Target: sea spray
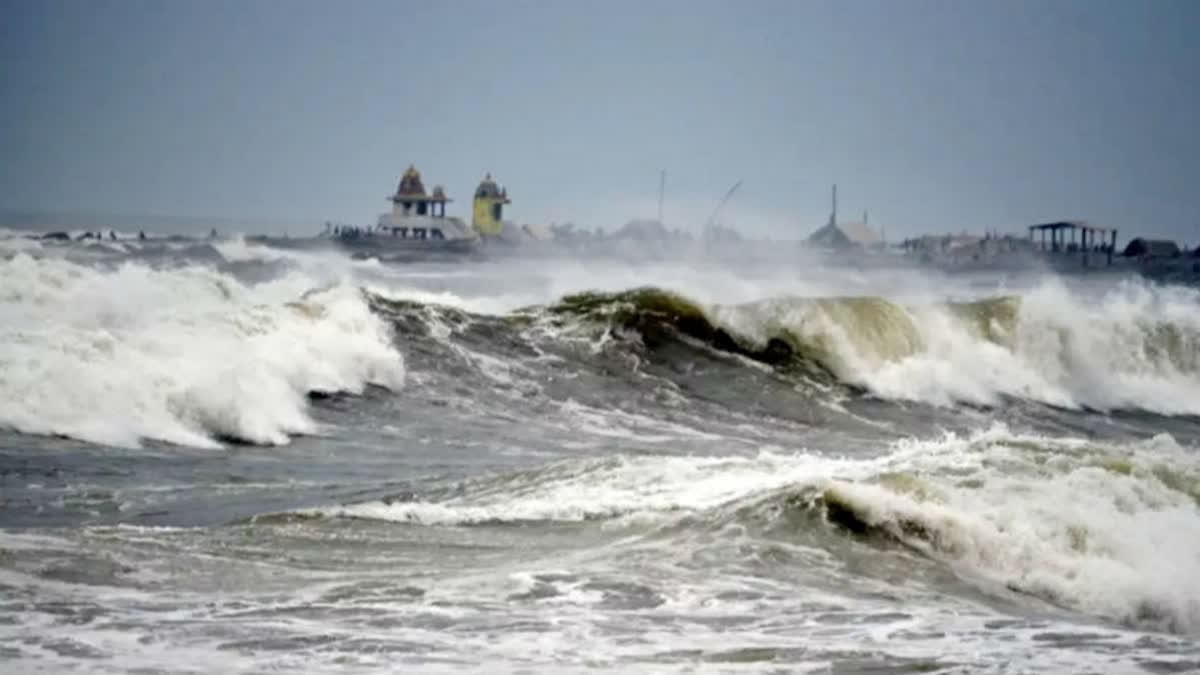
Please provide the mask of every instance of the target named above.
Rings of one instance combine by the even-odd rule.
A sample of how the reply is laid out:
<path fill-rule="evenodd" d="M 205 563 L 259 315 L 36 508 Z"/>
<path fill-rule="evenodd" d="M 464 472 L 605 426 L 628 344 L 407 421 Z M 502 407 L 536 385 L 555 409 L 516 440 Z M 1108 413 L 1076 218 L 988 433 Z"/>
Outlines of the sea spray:
<path fill-rule="evenodd" d="M 883 398 L 918 401 L 946 406 L 961 402 L 995 406 L 1007 399 L 1025 399 L 1062 407 L 1103 409 L 1138 409 L 1165 414 L 1200 414 L 1200 291 L 1126 281 L 1093 298 L 1051 280 L 1023 294 L 960 302 L 901 303 L 878 297 L 820 298 L 782 297 L 735 305 L 702 305 L 681 294 L 650 288 L 608 294 L 596 293 L 571 295 L 546 309 L 550 316 L 584 317 L 605 326 L 636 330 L 650 349 L 675 335 L 699 340 L 715 348 L 817 376 L 827 373 L 846 384 L 857 386 Z"/>
<path fill-rule="evenodd" d="M 624 456 L 556 462 L 525 471 L 477 478 L 431 498 L 417 496 L 324 507 L 298 512 L 294 516 L 363 518 L 436 526 L 602 521 L 652 540 L 659 535 L 708 537 L 710 532 L 741 532 L 743 537 L 786 541 L 803 534 L 805 542 L 845 553 L 837 538 L 872 538 L 950 567 L 968 579 L 988 580 L 981 588 L 1020 603 L 1024 597 L 1139 627 L 1186 633 L 1200 631 L 1200 586 L 1193 572 L 1200 563 L 1200 514 L 1194 482 L 1200 474 L 1200 460 L 1165 435 L 1140 443 L 1122 444 L 1014 433 L 999 423 L 978 433 L 895 443 L 877 457 L 854 459 L 773 448 L 745 457 Z M 821 520 L 791 521 L 785 514 L 795 509 L 814 512 Z M 828 531 L 794 532 L 783 525 Z"/>
<path fill-rule="evenodd" d="M 404 367 L 388 326 L 371 312 L 358 289 L 339 285 L 304 296 L 314 282 L 299 273 L 252 287 L 203 265 L 164 270 L 129 262 L 107 271 L 56 259 L 37 259 L 21 254 L 0 263 L 0 275 L 7 281 L 0 302 L 0 424 L 30 433 L 59 434 L 105 444 L 134 445 L 145 438 L 212 448 L 220 437 L 273 445 L 286 442 L 290 434 L 313 432 L 315 425 L 307 414 L 305 395 L 312 391 L 361 391 L 368 382 L 394 388 L 403 384 Z"/>

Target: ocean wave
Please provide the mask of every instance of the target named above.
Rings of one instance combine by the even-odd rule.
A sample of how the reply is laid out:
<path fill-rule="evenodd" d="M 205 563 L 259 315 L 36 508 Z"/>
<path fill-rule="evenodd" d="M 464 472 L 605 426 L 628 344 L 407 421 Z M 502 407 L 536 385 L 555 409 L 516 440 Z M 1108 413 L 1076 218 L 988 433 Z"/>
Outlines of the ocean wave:
<path fill-rule="evenodd" d="M 607 527 L 640 527 L 650 538 L 660 531 L 698 531 L 705 538 L 718 531 L 774 539 L 795 537 L 794 527 L 823 530 L 830 551 L 845 552 L 830 537 L 872 541 L 949 566 L 967 580 L 986 579 L 985 591 L 1032 597 L 1069 609 L 1140 627 L 1186 633 L 1200 631 L 1200 582 L 1193 573 L 1200 560 L 1200 461 L 1165 435 L 1136 444 L 1117 444 L 1012 433 L 1000 424 L 976 434 L 898 442 L 877 458 L 855 459 L 767 450 L 750 457 L 623 456 L 560 462 L 525 471 L 471 480 L 439 493 L 303 510 L 284 517 L 369 519 L 426 526 L 471 526 L 547 522 L 603 521 Z"/>
<path fill-rule="evenodd" d="M 62 435 L 98 443 L 135 446 L 144 438 L 200 447 L 217 447 L 221 438 L 264 444 L 285 444 L 290 436 L 317 430 L 307 411 L 306 393 L 338 391 L 359 392 L 368 384 L 399 388 L 404 378 L 403 360 L 393 345 L 391 328 L 371 312 L 361 292 L 350 284 L 331 284 L 313 292 L 314 281 L 299 272 L 250 287 L 210 267 L 195 265 L 160 270 L 134 261 L 107 270 L 55 258 L 37 258 L 20 253 L 0 263 L 5 285 L 0 294 L 0 424 L 27 433 Z"/>
<path fill-rule="evenodd" d="M 643 344 L 651 349 L 682 337 L 807 377 L 853 385 L 882 398 L 950 405 L 957 403 L 997 405 L 1008 399 L 1025 399 L 1062 407 L 1106 410 L 1136 409 L 1165 414 L 1200 415 L 1200 293 L 1194 289 L 1125 281 L 1097 298 L 1086 297 L 1056 282 L 1047 282 L 1024 294 L 953 303 L 902 304 L 880 297 L 816 298 L 779 298 L 744 304 L 705 306 L 682 295 L 653 287 L 616 293 L 575 294 L 540 310 L 551 319 L 569 318 L 637 334 Z"/>
<path fill-rule="evenodd" d="M 1131 448 L 1015 437 L 995 436 L 951 441 L 979 457 L 946 471 L 926 466 L 882 474 L 868 481 L 833 480 L 822 486 L 796 491 L 768 502 L 771 509 L 817 509 L 830 524 L 854 536 L 894 543 L 951 565 L 969 578 L 979 576 L 1001 585 L 1009 591 L 1132 626 L 1183 633 L 1200 632 L 1200 587 L 1191 571 L 1200 561 L 1200 467 L 1192 454 L 1182 450 L 1166 435 Z"/>

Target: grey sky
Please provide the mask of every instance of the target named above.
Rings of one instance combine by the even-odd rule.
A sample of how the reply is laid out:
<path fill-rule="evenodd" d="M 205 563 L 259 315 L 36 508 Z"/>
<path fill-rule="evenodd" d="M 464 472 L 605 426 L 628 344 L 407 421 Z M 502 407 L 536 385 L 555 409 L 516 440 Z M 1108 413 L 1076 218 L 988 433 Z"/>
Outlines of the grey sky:
<path fill-rule="evenodd" d="M 0 2 L 0 208 L 95 209 L 274 221 L 372 220 L 409 162 L 456 198 L 451 213 L 468 214 L 470 192 L 486 170 L 507 186 L 514 201 L 508 214 L 518 222 L 568 221 L 610 227 L 654 214 L 659 168 L 668 170 L 667 222 L 695 226 L 737 178 L 745 181 L 724 219 L 751 232 L 778 237 L 807 234 L 826 219 L 829 183 L 839 182 L 844 213 L 887 225 L 889 238 L 924 231 L 1009 229 L 1048 219 L 1081 218 L 1135 232 L 1200 239 L 1200 40 L 1200 3 L 1184 0 L 1007 2 L 900 0 L 872 2 L 317 2 L 250 0 L 95 0 Z"/>

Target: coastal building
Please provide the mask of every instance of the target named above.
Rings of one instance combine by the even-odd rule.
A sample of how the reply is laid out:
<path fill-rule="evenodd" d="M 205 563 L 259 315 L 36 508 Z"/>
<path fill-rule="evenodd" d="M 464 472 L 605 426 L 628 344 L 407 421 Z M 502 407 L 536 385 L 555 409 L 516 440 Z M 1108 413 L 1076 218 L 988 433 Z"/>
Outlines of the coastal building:
<path fill-rule="evenodd" d="M 393 217 L 402 218 L 412 216 L 429 216 L 441 218 L 445 218 L 445 204 L 452 201 L 446 197 L 444 190 L 441 186 L 435 186 L 431 195 L 427 195 L 421 179 L 420 172 L 411 164 L 401 178 L 395 194 L 388 199 L 393 202 Z"/>
<path fill-rule="evenodd" d="M 939 256 L 974 256 L 981 252 L 993 240 L 975 235 L 963 232 L 956 234 L 923 235 L 916 237 L 908 238 L 900 242 L 900 246 L 905 252 L 927 254 Z M 992 248 L 999 248 L 995 243 Z M 996 240 L 997 244 L 1002 240 Z"/>
<path fill-rule="evenodd" d="M 1059 221 L 1028 226 L 1030 242 L 1036 244 L 1035 233 L 1041 234 L 1041 250 L 1056 253 L 1081 254 L 1082 264 L 1087 267 L 1089 263 L 1089 253 L 1104 253 L 1107 257 L 1107 264 L 1111 265 L 1118 232 L 1115 228 L 1096 227 L 1084 221 Z M 1047 235 L 1049 235 L 1049 244 L 1047 247 Z"/>
<path fill-rule="evenodd" d="M 539 242 L 546 242 L 555 240 L 555 233 L 553 225 L 529 224 L 523 224 L 520 229 L 523 235 L 531 240 Z"/>
<path fill-rule="evenodd" d="M 884 243 L 882 237 L 868 226 L 865 212 L 862 222 L 837 222 L 837 186 L 834 184 L 832 191 L 832 207 L 830 216 L 827 224 L 812 233 L 807 239 L 807 243 L 812 246 L 836 249 L 861 248 L 871 248 L 880 246 Z"/>
<path fill-rule="evenodd" d="M 489 173 L 477 187 L 474 197 L 472 226 L 477 233 L 484 236 L 499 236 L 504 232 L 503 206 L 510 203 L 506 189 L 499 187 Z"/>
<path fill-rule="evenodd" d="M 1166 240 L 1153 240 L 1139 237 L 1131 240 L 1122 253 L 1123 257 L 1150 258 L 1174 258 L 1181 256 L 1181 249 L 1174 241 Z"/>
<path fill-rule="evenodd" d="M 881 245 L 882 240 L 866 223 L 858 222 L 845 222 L 841 223 L 829 223 L 813 233 L 806 241 L 811 245 L 836 249 L 855 248 L 871 248 Z"/>
<path fill-rule="evenodd" d="M 393 204 L 390 212 L 381 214 L 373 228 L 361 228 L 353 226 L 336 226 L 331 233 L 341 242 L 356 248 L 411 250 L 467 249 L 477 237 L 460 218 L 446 216 L 446 204 L 452 201 L 441 186 L 434 186 L 433 191 L 427 194 L 420 172 L 411 164 L 403 173 L 395 192 L 387 198 Z"/>
<path fill-rule="evenodd" d="M 899 247 L 905 254 L 925 263 L 954 266 L 964 266 L 976 264 L 995 264 L 1016 259 L 1024 259 L 1033 254 L 1034 246 L 1024 237 L 1008 234 L 1002 235 L 989 231 L 981 236 L 963 231 L 959 233 L 924 235 L 907 238 L 899 242 Z"/>

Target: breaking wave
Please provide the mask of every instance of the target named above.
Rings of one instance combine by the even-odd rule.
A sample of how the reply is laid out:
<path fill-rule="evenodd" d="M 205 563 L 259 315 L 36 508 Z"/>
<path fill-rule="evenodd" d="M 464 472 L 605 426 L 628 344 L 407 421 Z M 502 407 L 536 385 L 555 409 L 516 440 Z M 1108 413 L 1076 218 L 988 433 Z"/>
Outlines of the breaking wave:
<path fill-rule="evenodd" d="M 959 402 L 994 406 L 1006 399 L 1027 399 L 1065 408 L 1137 409 L 1164 414 L 1200 414 L 1200 291 L 1127 282 L 1096 298 L 1084 297 L 1052 282 L 1024 294 L 957 303 L 902 304 L 878 297 L 834 298 L 784 298 L 731 306 L 704 306 L 676 293 L 650 288 L 611 294 L 590 293 L 569 296 L 543 310 L 552 320 L 567 317 L 621 332 L 634 332 L 649 349 L 681 337 L 747 357 L 781 369 L 859 387 L 883 398 L 949 405 Z"/>
<path fill-rule="evenodd" d="M 390 327 L 371 312 L 361 292 L 352 285 L 332 284 L 314 291 L 312 279 L 297 273 L 251 287 L 213 268 L 195 265 L 162 269 L 130 261 L 109 269 L 19 253 L 0 262 L 0 275 L 6 280 L 0 292 L 0 424 L 26 433 L 62 435 L 98 443 L 132 446 L 147 438 L 183 445 L 217 447 L 221 438 L 264 444 L 284 444 L 290 435 L 315 432 L 316 426 L 307 413 L 307 393 L 361 390 L 369 384 L 399 388 L 405 379 L 402 359 L 394 346 Z"/>
<path fill-rule="evenodd" d="M 602 520 L 612 526 L 639 527 L 651 539 L 665 532 L 723 532 L 732 536 L 805 541 L 845 556 L 844 538 L 876 546 L 881 544 L 949 566 L 966 579 L 984 579 L 983 590 L 1030 598 L 1135 626 L 1186 633 L 1200 632 L 1200 579 L 1193 573 L 1200 561 L 1200 462 L 1166 435 L 1130 446 L 1017 434 L 997 425 L 978 434 L 899 442 L 875 459 L 846 459 L 768 449 L 749 457 L 622 456 L 554 463 L 531 470 L 472 480 L 438 493 L 307 510 L 281 517 L 354 518 L 438 526 Z"/>

